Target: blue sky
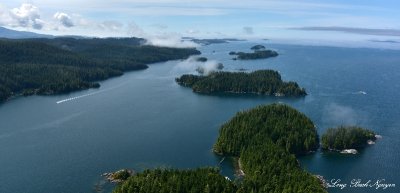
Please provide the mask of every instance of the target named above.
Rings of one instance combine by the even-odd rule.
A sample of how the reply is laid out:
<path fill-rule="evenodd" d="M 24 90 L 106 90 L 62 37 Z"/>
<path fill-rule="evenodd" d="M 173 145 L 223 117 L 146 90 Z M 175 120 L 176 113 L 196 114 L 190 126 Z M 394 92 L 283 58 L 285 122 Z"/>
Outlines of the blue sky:
<path fill-rule="evenodd" d="M 248 0 L 244 1 L 224 0 L 96 0 L 71 0 L 67 1 L 43 0 L 32 0 L 26 1 L 12 0 L 0 1 L 0 25 L 11 29 L 26 30 L 49 34 L 68 34 L 94 36 L 146 36 L 171 34 L 176 36 L 213 37 L 263 38 L 302 39 L 347 40 L 400 40 L 400 1 L 392 0 L 280 0 L 273 1 L 267 0 Z M 381 33 L 386 30 L 391 30 L 387 33 Z"/>

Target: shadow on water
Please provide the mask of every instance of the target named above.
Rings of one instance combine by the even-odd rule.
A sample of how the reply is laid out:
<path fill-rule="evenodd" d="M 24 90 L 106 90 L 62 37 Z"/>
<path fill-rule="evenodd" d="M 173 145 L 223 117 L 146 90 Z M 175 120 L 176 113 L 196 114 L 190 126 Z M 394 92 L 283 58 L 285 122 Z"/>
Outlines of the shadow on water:
<path fill-rule="evenodd" d="M 212 93 L 201 93 L 193 92 L 192 89 L 187 87 L 181 87 L 185 89 L 192 91 L 192 93 L 203 97 L 213 97 L 221 99 L 225 99 L 250 100 L 264 100 L 281 101 L 282 103 L 289 102 L 296 102 L 305 101 L 306 96 L 297 97 L 279 96 L 264 95 L 260 94 L 250 93 L 230 93 L 226 92 Z"/>

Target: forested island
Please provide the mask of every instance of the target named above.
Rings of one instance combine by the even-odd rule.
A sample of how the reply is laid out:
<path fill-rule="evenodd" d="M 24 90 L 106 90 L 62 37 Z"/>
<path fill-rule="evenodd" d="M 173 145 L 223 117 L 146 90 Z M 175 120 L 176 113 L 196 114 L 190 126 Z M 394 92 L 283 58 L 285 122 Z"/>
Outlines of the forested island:
<path fill-rule="evenodd" d="M 352 126 L 344 127 L 346 126 L 341 126 L 337 128 L 330 128 L 322 135 L 321 142 L 322 149 L 328 150 L 341 151 L 348 149 L 358 149 L 364 147 L 369 143 L 371 143 L 376 140 L 376 135 L 373 131 L 359 127 Z"/>
<path fill-rule="evenodd" d="M 234 58 L 234 60 L 238 60 L 236 59 L 243 60 L 248 60 L 259 59 L 263 59 L 273 57 L 275 57 L 279 55 L 276 51 L 272 50 L 266 50 L 265 46 L 261 45 L 256 45 L 250 48 L 255 52 L 251 53 L 239 52 L 235 52 L 233 51 L 229 52 L 229 55 L 234 55 L 238 56 Z"/>
<path fill-rule="evenodd" d="M 16 40 L 0 39 L 0 103 L 15 95 L 30 95 L 34 94 L 47 95 L 63 93 L 90 88 L 95 88 L 100 86 L 96 81 L 107 79 L 107 78 L 121 75 L 126 71 L 146 69 L 148 67 L 146 64 L 178 59 L 184 59 L 191 55 L 201 54 L 198 50 L 194 49 L 171 48 L 150 46 L 142 45 L 144 39 L 136 38 L 111 38 L 101 39 L 97 38 L 87 39 L 63 38 L 56 38 L 52 39 L 32 39 Z"/>
<path fill-rule="evenodd" d="M 276 51 L 270 50 L 259 50 L 261 51 L 256 51 L 252 53 L 238 52 L 237 52 L 233 55 L 237 55 L 236 59 L 243 60 L 263 59 L 273 57 L 275 57 L 279 55 Z"/>
<path fill-rule="evenodd" d="M 189 37 L 185 37 L 182 39 L 187 39 L 192 41 L 198 44 L 205 45 L 216 44 L 227 43 L 235 41 L 246 41 L 242 39 L 230 38 L 214 39 L 198 39 Z"/>
<path fill-rule="evenodd" d="M 295 155 L 304 154 L 317 149 L 319 145 L 317 132 L 312 121 L 303 114 L 292 108 L 286 105 L 276 104 L 260 106 L 250 110 L 237 113 L 232 119 L 221 127 L 218 139 L 214 146 L 214 151 L 220 155 L 240 157 L 240 163 L 245 175 L 242 181 L 232 181 L 220 175 L 218 169 L 208 168 L 203 168 L 191 170 L 158 169 L 152 170 L 147 170 L 130 178 L 114 190 L 114 193 L 145 193 L 168 192 L 182 193 L 193 192 L 235 193 L 264 192 L 301 192 L 326 193 L 326 191 L 322 186 L 317 178 L 305 171 L 300 167 Z"/>
<path fill-rule="evenodd" d="M 264 50 L 267 48 L 265 46 L 261 45 L 256 45 L 250 48 L 252 50 Z"/>
<path fill-rule="evenodd" d="M 196 58 L 196 61 L 199 62 L 207 62 L 208 60 L 208 58 L 204 57 L 200 57 Z"/>
<path fill-rule="evenodd" d="M 256 94 L 282 96 L 305 96 L 307 94 L 304 88 L 300 88 L 296 82 L 283 82 L 280 75 L 277 71 L 269 70 L 258 70 L 250 73 L 242 72 L 213 72 L 205 76 L 186 74 L 176 79 L 176 81 L 180 86 L 191 87 L 194 92 L 210 94 L 211 93 L 231 93 Z"/>

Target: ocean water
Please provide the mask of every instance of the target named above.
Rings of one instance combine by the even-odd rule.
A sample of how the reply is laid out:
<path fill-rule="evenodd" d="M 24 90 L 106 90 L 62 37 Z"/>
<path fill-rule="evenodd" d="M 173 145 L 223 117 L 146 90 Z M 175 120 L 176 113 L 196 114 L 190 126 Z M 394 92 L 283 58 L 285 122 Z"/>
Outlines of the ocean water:
<path fill-rule="evenodd" d="M 193 93 L 191 89 L 178 86 L 173 79 L 185 73 L 195 73 L 194 68 L 189 62 L 175 61 L 153 64 L 147 70 L 130 72 L 120 77 L 101 82 L 101 88 L 76 92 L 66 95 L 21 97 L 0 105 L 0 193 L 71 193 L 104 191 L 110 192 L 113 186 L 105 182 L 100 174 L 124 168 L 130 168 L 137 171 L 158 167 L 191 168 L 205 166 L 220 166 L 224 175 L 233 177 L 232 164 L 226 161 L 219 165 L 221 159 L 210 151 L 217 137 L 220 125 L 229 120 L 236 112 L 254 107 L 258 105 L 279 102 L 289 104 L 307 115 L 316 125 L 321 135 L 327 128 L 342 125 L 357 125 L 372 129 L 384 137 L 375 144 L 368 147 L 356 155 L 345 155 L 320 152 L 299 158 L 301 165 L 311 173 L 323 175 L 327 180 L 338 179 L 349 185 L 345 188 L 329 188 L 328 192 L 382 192 L 382 188 L 349 188 L 351 180 L 360 179 L 364 182 L 386 179 L 384 183 L 400 185 L 400 134 L 400 51 L 393 50 L 269 44 L 263 42 L 268 47 L 276 50 L 281 54 L 277 57 L 263 60 L 241 61 L 233 61 L 227 53 L 231 51 L 248 51 L 255 42 L 234 42 L 227 44 L 215 44 L 201 47 L 204 56 L 224 64 L 225 70 L 234 71 L 239 70 L 274 69 L 280 72 L 284 80 L 296 81 L 310 93 L 305 98 L 295 99 L 258 96 L 210 96 Z M 399 187 L 387 188 L 384 192 L 400 192 Z"/>

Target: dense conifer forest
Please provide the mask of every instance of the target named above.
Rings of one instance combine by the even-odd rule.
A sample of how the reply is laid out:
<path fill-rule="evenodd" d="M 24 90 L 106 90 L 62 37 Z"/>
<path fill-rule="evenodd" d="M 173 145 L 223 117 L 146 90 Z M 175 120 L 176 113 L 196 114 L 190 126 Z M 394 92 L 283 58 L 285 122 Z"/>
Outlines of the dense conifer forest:
<path fill-rule="evenodd" d="M 100 86 L 96 81 L 107 79 L 107 78 L 122 75 L 125 71 L 145 69 L 148 67 L 146 64 L 178 59 L 184 59 L 191 55 L 200 54 L 198 50 L 192 49 L 168 48 L 142 45 L 142 39 L 134 38 L 79 39 L 71 38 L 57 38 L 53 39 L 34 39 L 16 40 L 0 39 L 0 102 L 4 101 L 12 96 L 21 94 L 25 95 L 38 94 L 45 95 L 63 93 L 90 88 L 95 88 Z"/>
<path fill-rule="evenodd" d="M 198 193 L 202 192 L 207 193 L 232 193 L 237 191 L 237 186 L 232 182 L 219 174 L 219 170 L 215 168 L 198 168 L 200 169 L 188 170 L 164 169 L 147 170 L 131 177 L 126 181 L 115 189 L 113 193 Z"/>
<path fill-rule="evenodd" d="M 296 155 L 304 154 L 316 150 L 319 146 L 318 134 L 312 121 L 303 114 L 292 108 L 286 105 L 276 104 L 265 106 L 260 106 L 248 111 L 239 112 L 228 122 L 221 127 L 218 139 L 214 147 L 214 151 L 224 155 L 239 156 L 242 149 L 252 146 L 261 145 L 268 139 L 269 139 L 275 144 L 289 152 Z"/>
<path fill-rule="evenodd" d="M 236 93 L 259 94 L 265 95 L 288 96 L 304 96 L 307 94 L 304 88 L 300 88 L 296 82 L 283 82 L 280 75 L 277 71 L 269 70 L 258 70 L 250 73 L 242 72 L 214 72 L 205 76 L 201 76 L 186 74 L 176 79 L 176 82 L 182 86 L 191 87 L 195 93 Z"/>
<path fill-rule="evenodd" d="M 276 51 L 270 50 L 257 50 L 252 53 L 238 52 L 233 55 L 237 55 L 237 59 L 242 60 L 246 60 L 263 59 L 273 57 L 275 57 L 279 55 Z"/>
<path fill-rule="evenodd" d="M 243 192 L 325 192 L 320 183 L 316 178 L 301 168 L 295 156 L 308 153 L 316 150 L 319 146 L 318 134 L 312 121 L 303 114 L 292 108 L 286 105 L 276 104 L 257 107 L 248 111 L 240 112 L 221 127 L 218 139 L 214 147 L 214 151 L 220 155 L 240 157 L 240 165 L 245 174 L 244 180 L 240 187 Z"/>
<path fill-rule="evenodd" d="M 206 168 L 191 170 L 177 170 L 165 169 L 148 170 L 130 178 L 115 189 L 113 193 L 140 193 L 163 192 L 167 193 L 178 192 L 209 192 L 218 193 L 222 192 L 241 193 L 266 193 L 270 192 L 289 193 L 325 193 L 326 191 L 321 185 L 318 179 L 301 168 L 295 156 L 316 150 L 319 145 L 317 132 L 311 120 L 296 110 L 286 105 L 273 104 L 265 106 L 260 106 L 250 110 L 237 113 L 233 118 L 221 127 L 219 136 L 214 146 L 214 152 L 224 156 L 235 156 L 240 157 L 240 166 L 245 174 L 243 181 L 231 181 L 220 175 L 217 169 Z"/>
<path fill-rule="evenodd" d="M 367 141 L 370 140 L 376 140 L 375 134 L 373 131 L 358 127 L 352 126 L 347 127 L 343 126 L 336 128 L 329 128 L 322 136 L 321 140 L 321 144 L 323 149 L 339 150 L 348 149 L 355 149 L 363 147 L 367 145 Z"/>

